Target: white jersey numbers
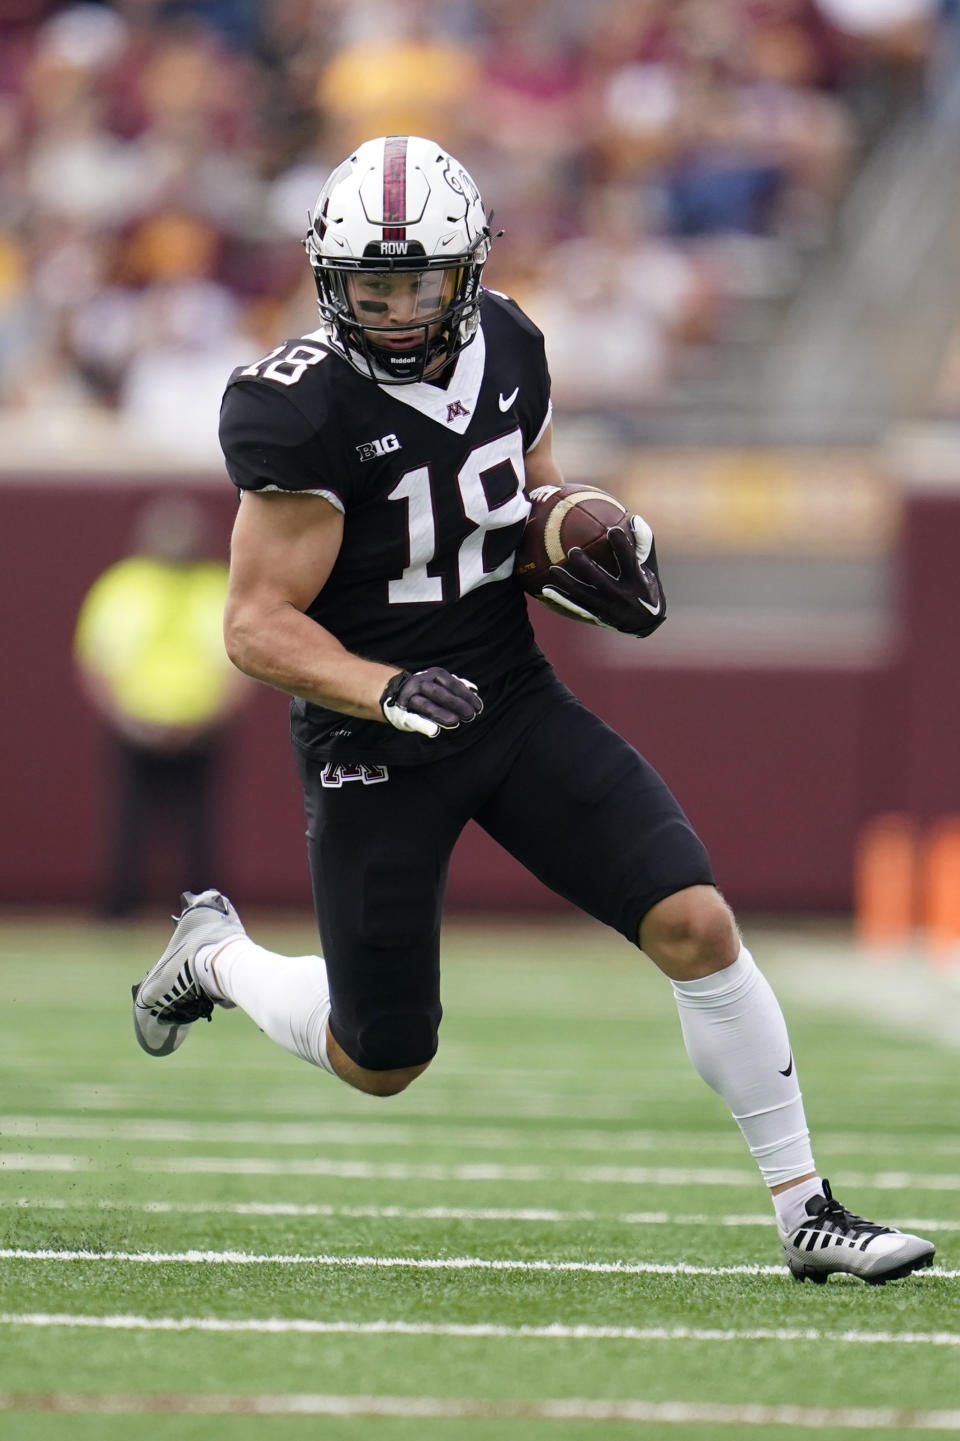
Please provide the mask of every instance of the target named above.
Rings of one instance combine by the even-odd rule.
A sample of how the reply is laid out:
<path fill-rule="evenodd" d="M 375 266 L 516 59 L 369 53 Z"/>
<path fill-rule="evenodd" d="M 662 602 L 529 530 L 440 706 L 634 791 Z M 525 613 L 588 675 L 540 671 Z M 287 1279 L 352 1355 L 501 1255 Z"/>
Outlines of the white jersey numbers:
<path fill-rule="evenodd" d="M 506 578 L 513 572 L 513 554 L 489 571 L 484 568 L 484 540 L 490 531 L 524 523 L 531 505 L 523 493 L 524 474 L 522 436 L 519 429 L 480 445 L 471 451 L 456 478 L 464 515 L 476 527 L 460 542 L 457 555 L 457 593 L 460 597 L 483 585 Z M 400 577 L 388 583 L 388 600 L 393 604 L 442 602 L 445 598 L 442 577 L 428 573 L 428 567 L 437 557 L 437 528 L 432 475 L 429 465 L 406 472 L 387 497 L 405 503 L 409 562 Z M 506 465 L 511 467 L 516 486 L 505 500 L 491 507 L 483 481 L 485 473 Z"/>
<path fill-rule="evenodd" d="M 436 548 L 436 530 L 429 466 L 423 466 L 405 473 L 389 494 L 389 499 L 407 502 L 407 536 L 410 560 L 399 579 L 388 582 L 388 597 L 391 603 L 441 602 L 443 598 L 443 583 L 440 577 L 427 575 L 427 565 L 434 559 Z"/>
<path fill-rule="evenodd" d="M 513 554 L 489 573 L 484 570 L 483 548 L 486 535 L 490 530 L 525 522 L 530 511 L 530 504 L 523 492 L 525 475 L 521 432 L 517 429 L 478 447 L 471 452 L 457 477 L 465 515 L 479 527 L 467 536 L 461 544 L 458 560 L 459 592 L 463 595 L 479 586 L 508 577 L 513 569 Z M 516 479 L 516 488 L 505 502 L 491 509 L 483 483 L 483 473 L 509 463 Z"/>
<path fill-rule="evenodd" d="M 282 344 L 261 360 L 241 371 L 241 377 L 255 377 L 276 381 L 287 386 L 293 386 L 301 379 L 307 369 L 328 357 L 328 352 L 313 346 L 299 343 L 291 347 Z"/>

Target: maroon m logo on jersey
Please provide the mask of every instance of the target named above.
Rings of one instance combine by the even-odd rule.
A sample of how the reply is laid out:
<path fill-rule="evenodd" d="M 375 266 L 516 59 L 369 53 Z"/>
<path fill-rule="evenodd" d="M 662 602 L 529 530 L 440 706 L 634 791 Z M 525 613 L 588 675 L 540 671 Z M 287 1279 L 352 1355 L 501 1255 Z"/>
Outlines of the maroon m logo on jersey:
<path fill-rule="evenodd" d="M 467 416 L 471 413 L 465 408 L 460 400 L 447 404 L 447 412 L 446 421 L 448 424 L 454 419 L 459 416 Z"/>

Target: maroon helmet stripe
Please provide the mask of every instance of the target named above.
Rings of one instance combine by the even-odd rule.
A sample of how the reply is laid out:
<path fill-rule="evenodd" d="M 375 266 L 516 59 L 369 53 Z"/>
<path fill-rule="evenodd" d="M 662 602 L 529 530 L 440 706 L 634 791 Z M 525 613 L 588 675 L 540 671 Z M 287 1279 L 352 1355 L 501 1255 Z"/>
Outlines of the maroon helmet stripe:
<path fill-rule="evenodd" d="M 384 222 L 383 239 L 387 241 L 401 241 L 406 239 L 406 231 L 404 223 L 406 216 L 406 172 L 407 136 L 391 136 L 385 141 L 383 206 Z"/>

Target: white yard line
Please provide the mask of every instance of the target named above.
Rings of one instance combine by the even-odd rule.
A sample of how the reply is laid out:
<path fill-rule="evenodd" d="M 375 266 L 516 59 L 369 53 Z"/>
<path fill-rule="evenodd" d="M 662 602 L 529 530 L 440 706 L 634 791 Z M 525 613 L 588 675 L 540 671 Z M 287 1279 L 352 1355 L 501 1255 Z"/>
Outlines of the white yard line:
<path fill-rule="evenodd" d="M 723 1275 L 784 1276 L 785 1266 L 739 1265 L 724 1267 L 693 1266 L 685 1263 L 557 1261 L 469 1257 L 415 1257 L 280 1253 L 260 1253 L 190 1249 L 179 1251 L 127 1251 L 0 1247 L 0 1260 L 55 1262 L 97 1261 L 139 1264 L 240 1265 L 276 1265 L 342 1269 L 441 1271 L 481 1271 L 561 1274 L 568 1273 L 638 1275 Z"/>
<path fill-rule="evenodd" d="M 960 1348 L 960 1332 L 932 1332 L 844 1331 L 814 1328 L 761 1328 L 629 1327 L 553 1324 L 541 1326 L 509 1326 L 496 1323 L 432 1323 L 382 1319 L 368 1322 L 334 1321 L 279 1317 L 235 1319 L 215 1317 L 150 1317 L 126 1314 L 102 1316 L 67 1313 L 0 1313 L 0 1326 L 160 1332 L 200 1332 L 236 1334 L 385 1335 L 479 1339 L 558 1340 L 723 1343 L 770 1342 L 789 1344 L 826 1342 L 837 1345 L 917 1345 Z"/>
<path fill-rule="evenodd" d="M 740 1142 L 736 1133 L 674 1135 L 663 1131 L 630 1129 L 615 1132 L 561 1128 L 530 1130 L 514 1128 L 420 1124 L 405 1122 L 386 1124 L 371 1121 L 285 1122 L 190 1121 L 177 1118 L 106 1118 L 69 1114 L 61 1115 L 0 1115 L 0 1137 L 56 1140 L 137 1141 L 171 1144 L 219 1142 L 241 1145 L 294 1146 L 440 1147 L 445 1148 L 504 1150 L 580 1150 L 603 1153 L 633 1151 L 701 1151 L 709 1149 L 736 1153 Z"/>
<path fill-rule="evenodd" d="M 580 1150 L 605 1154 L 638 1151 L 701 1153 L 706 1150 L 739 1154 L 742 1144 L 736 1132 L 719 1127 L 717 1131 L 675 1134 L 661 1130 L 630 1127 L 614 1131 L 559 1127 L 537 1129 L 422 1123 L 409 1120 L 387 1124 L 366 1119 L 315 1122 L 197 1121 L 175 1117 L 102 1117 L 72 1113 L 50 1115 L 0 1114 L 0 1138 L 153 1142 L 171 1144 L 212 1142 L 272 1146 L 421 1147 L 427 1144 L 445 1148 L 506 1150 Z M 877 1143 L 875 1137 L 830 1134 L 818 1138 L 818 1149 L 876 1155 Z M 924 1144 L 924 1151 L 949 1156 L 960 1156 L 960 1142 L 955 1137 Z M 900 1143 L 888 1142 L 891 1151 Z"/>
<path fill-rule="evenodd" d="M 354 1179 L 413 1180 L 476 1182 L 576 1182 L 590 1184 L 629 1184 L 748 1186 L 755 1181 L 755 1173 L 748 1169 L 626 1166 L 571 1167 L 489 1162 L 456 1163 L 436 1162 L 411 1163 L 336 1159 L 320 1157 L 299 1160 L 247 1157 L 202 1157 L 136 1158 L 133 1169 L 156 1174 L 213 1174 L 330 1176 Z"/>
<path fill-rule="evenodd" d="M 0 1171 L 64 1172 L 97 1169 L 98 1164 L 93 1158 L 66 1154 L 43 1154 L 31 1152 L 0 1152 Z"/>
<path fill-rule="evenodd" d="M 353 1179 L 461 1181 L 468 1182 L 552 1182 L 598 1185 L 633 1185 L 751 1187 L 757 1183 L 753 1169 L 625 1166 L 565 1167 L 487 1163 L 446 1164 L 432 1163 L 417 1164 L 319 1158 L 291 1160 L 245 1157 L 170 1157 L 161 1159 L 135 1158 L 134 1169 L 146 1172 L 173 1174 L 231 1174 L 281 1176 L 333 1176 Z M 897 1170 L 869 1174 L 844 1172 L 844 1186 L 894 1190 L 920 1189 L 931 1191 L 960 1192 L 960 1174 L 921 1174 Z"/>
<path fill-rule="evenodd" d="M 580 1225 L 597 1224 L 636 1226 L 721 1226 L 727 1228 L 769 1228 L 775 1224 L 774 1213 L 717 1215 L 704 1213 L 672 1213 L 663 1211 L 607 1213 L 590 1210 L 563 1210 L 551 1208 L 495 1208 L 372 1206 L 341 1206 L 313 1203 L 261 1202 L 183 1202 L 154 1200 L 142 1202 L 20 1197 L 0 1200 L 0 1208 L 55 1210 L 94 1209 L 102 1211 L 137 1211 L 148 1214 L 197 1215 L 213 1214 L 255 1217 L 374 1219 L 380 1220 L 495 1222 Z M 903 1217 L 889 1221 L 902 1229 L 960 1232 L 960 1219 Z"/>
<path fill-rule="evenodd" d="M 433 1103 L 437 1088 L 405 1092 L 404 1113 L 414 1125 L 436 1122 L 449 1127 L 495 1123 L 538 1122 L 561 1123 L 587 1129 L 600 1123 L 635 1131 L 638 1117 L 650 1114 L 653 1103 L 647 1089 L 649 1077 L 642 1068 L 637 1070 L 635 1092 L 625 1091 L 622 1072 L 610 1081 L 611 1090 L 593 1097 L 584 1094 L 585 1077 L 579 1077 L 575 1086 L 531 1090 L 529 1083 L 545 1079 L 538 1071 L 528 1071 L 509 1096 L 492 1093 L 489 1075 L 479 1093 L 475 1087 L 476 1072 L 472 1072 L 473 1088 L 445 1089 L 442 1108 Z M 125 1084 L 98 1083 L 94 1085 L 69 1084 L 51 1087 L 50 1103 L 78 1111 L 151 1113 L 157 1099 L 154 1091 Z M 282 1091 L 259 1088 L 256 1097 L 256 1110 L 265 1117 L 306 1117 L 304 1124 L 314 1124 L 319 1107 L 315 1091 L 306 1086 L 301 1090 Z M 874 1149 L 874 1137 L 817 1129 L 817 1148 L 839 1151 Z M 688 1151 L 730 1142 L 722 1120 L 714 1130 L 679 1134 L 670 1147 Z M 357 1127 L 359 1113 L 343 1107 L 342 1088 L 324 1089 L 323 1110 L 330 1123 Z M 248 1095 L 234 1095 L 221 1090 L 216 1094 L 215 1108 L 217 1115 L 240 1115 L 248 1123 L 252 1107 Z M 960 1139 L 943 1138 L 931 1143 L 934 1150 L 960 1155 Z M 450 1079 L 445 1070 L 437 1079 L 446 1084 Z M 906 1144 L 917 1144 L 915 1137 L 906 1137 Z"/>
<path fill-rule="evenodd" d="M 129 1163 L 132 1170 L 153 1174 L 297 1176 L 308 1177 L 326 1176 L 347 1179 L 480 1182 L 487 1181 L 527 1182 L 554 1181 L 579 1181 L 591 1184 L 635 1184 L 741 1186 L 756 1185 L 756 1174 L 750 1169 L 663 1167 L 607 1167 L 569 1168 L 538 1165 L 506 1165 L 494 1162 L 480 1162 L 464 1164 L 388 1162 L 318 1157 L 283 1160 L 266 1157 L 232 1156 L 191 1156 L 151 1157 L 134 1155 Z M 72 1171 L 99 1169 L 102 1163 L 93 1157 L 71 1154 L 44 1155 L 31 1152 L 0 1152 L 0 1171 Z M 960 1189 L 960 1177 L 956 1177 L 956 1189 Z"/>
<path fill-rule="evenodd" d="M 550 1399 L 513 1402 L 419 1396 L 307 1395 L 96 1395 L 84 1394 L 20 1395 L 0 1392 L 0 1411 L 96 1414 L 173 1414 L 399 1418 L 635 1422 L 669 1425 L 712 1424 L 817 1429 L 945 1431 L 960 1431 L 960 1411 L 897 1411 L 887 1408 L 822 1408 L 787 1405 L 773 1406 L 675 1401 Z"/>
<path fill-rule="evenodd" d="M 635 1125 L 638 1115 L 650 1112 L 651 1099 L 645 1085 L 641 1088 L 639 1072 L 635 1100 L 623 1094 L 623 1074 L 611 1079 L 609 1091 L 594 1095 L 584 1093 L 581 1077 L 579 1090 L 566 1080 L 550 1091 L 550 1078 L 529 1071 L 509 1095 L 486 1085 L 478 1095 L 475 1085 L 476 1072 L 472 1073 L 473 1090 L 466 1084 L 455 1090 L 449 1086 L 450 1076 L 445 1072 L 445 1104 L 441 1110 L 424 1099 L 425 1092 L 411 1098 L 409 1114 L 418 1122 L 485 1124 L 489 1122 L 513 1123 L 520 1120 L 574 1123 L 586 1128 L 598 1122 L 610 1122 L 627 1128 Z M 55 1088 L 56 1104 L 86 1110 L 126 1112 L 135 1107 L 149 1112 L 156 1099 L 155 1092 L 128 1086 L 111 1089 L 108 1085 L 93 1087 L 70 1085 Z M 315 1117 L 318 1109 L 316 1097 L 309 1090 L 276 1092 L 263 1087 L 256 1095 L 257 1110 L 266 1115 Z M 250 1107 L 248 1098 L 219 1093 L 216 1098 L 217 1114 L 237 1113 L 249 1119 Z M 356 1124 L 355 1113 L 340 1114 L 343 1124 Z M 336 1088 L 330 1109 L 339 1109 Z M 531 1081 L 539 1082 L 534 1090 Z"/>
<path fill-rule="evenodd" d="M 318 1158 L 279 1160 L 268 1157 L 194 1156 L 154 1157 L 134 1156 L 129 1163 L 132 1170 L 153 1174 L 329 1177 L 385 1181 L 496 1182 L 664 1186 L 755 1187 L 758 1179 L 752 1169 L 622 1166 L 564 1167 L 535 1164 L 511 1165 L 489 1162 L 454 1164 L 388 1162 Z M 929 1174 L 899 1170 L 870 1173 L 844 1172 L 843 1186 L 887 1191 L 916 1190 L 935 1192 L 960 1192 L 960 1173 Z M 0 1152 L 0 1171 L 89 1171 L 99 1169 L 102 1163 L 93 1157 L 64 1153 Z"/>
<path fill-rule="evenodd" d="M 128 1251 L 38 1248 L 0 1248 L 0 1259 L 52 1262 L 103 1261 L 139 1264 L 238 1265 L 274 1265 L 353 1269 L 436 1271 L 476 1271 L 560 1274 L 564 1273 L 634 1275 L 693 1276 L 784 1276 L 785 1266 L 750 1264 L 711 1266 L 676 1263 L 487 1258 L 477 1257 L 417 1257 L 291 1253 L 260 1253 L 187 1249 L 180 1251 Z M 929 1268 L 920 1275 L 948 1278 L 960 1277 L 960 1271 Z"/>

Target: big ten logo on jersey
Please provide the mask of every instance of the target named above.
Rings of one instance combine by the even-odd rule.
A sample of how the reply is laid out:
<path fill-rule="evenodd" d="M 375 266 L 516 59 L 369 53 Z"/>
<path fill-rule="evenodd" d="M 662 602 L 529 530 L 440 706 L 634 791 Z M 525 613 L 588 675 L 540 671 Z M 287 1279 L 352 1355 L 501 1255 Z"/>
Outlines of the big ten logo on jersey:
<path fill-rule="evenodd" d="M 361 463 L 401 449 L 401 443 L 396 435 L 391 433 L 376 440 L 360 444 L 356 447 Z"/>
<path fill-rule="evenodd" d="M 389 775 L 387 766 L 366 763 L 328 762 L 321 773 L 321 783 L 324 788 L 341 788 L 345 782 L 359 781 L 365 786 L 388 781 Z"/>

